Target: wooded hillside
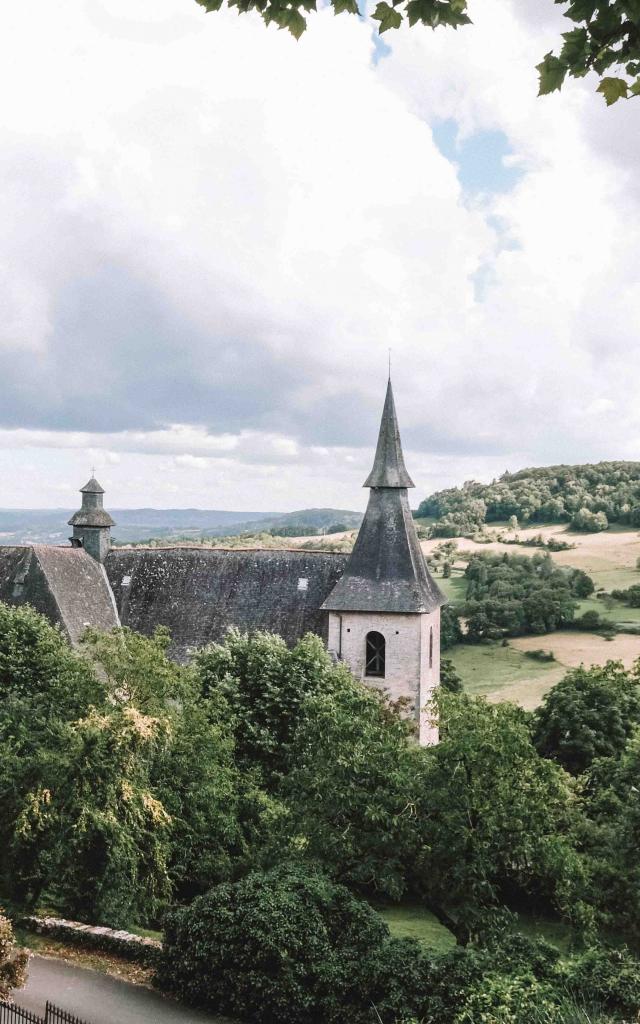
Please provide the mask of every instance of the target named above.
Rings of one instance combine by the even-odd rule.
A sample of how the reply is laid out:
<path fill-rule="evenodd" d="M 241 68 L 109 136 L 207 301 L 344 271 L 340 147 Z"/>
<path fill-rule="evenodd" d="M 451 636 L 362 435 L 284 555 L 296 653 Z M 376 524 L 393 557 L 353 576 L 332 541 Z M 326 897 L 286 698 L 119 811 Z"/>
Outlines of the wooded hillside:
<path fill-rule="evenodd" d="M 498 479 L 487 485 L 470 480 L 462 486 L 436 492 L 420 503 L 418 517 L 432 517 L 438 520 L 435 531 L 440 535 L 454 536 L 477 529 L 484 523 L 517 517 L 519 522 L 571 522 L 576 529 L 604 530 L 611 521 L 640 527 L 640 463 L 619 461 L 571 466 L 565 465 L 524 469 L 514 474 L 506 472 Z"/>

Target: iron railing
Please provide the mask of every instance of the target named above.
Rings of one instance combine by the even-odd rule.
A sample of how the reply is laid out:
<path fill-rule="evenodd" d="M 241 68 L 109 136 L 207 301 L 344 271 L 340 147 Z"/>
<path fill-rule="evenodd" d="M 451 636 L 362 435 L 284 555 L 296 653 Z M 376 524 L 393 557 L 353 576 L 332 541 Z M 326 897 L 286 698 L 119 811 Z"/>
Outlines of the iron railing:
<path fill-rule="evenodd" d="M 0 1001 L 0 1024 L 43 1024 L 43 1018 L 14 1004 Z"/>
<path fill-rule="evenodd" d="M 47 1001 L 44 1017 L 12 1003 L 0 1001 L 0 1024 L 86 1024 L 81 1019 L 67 1011 Z"/>

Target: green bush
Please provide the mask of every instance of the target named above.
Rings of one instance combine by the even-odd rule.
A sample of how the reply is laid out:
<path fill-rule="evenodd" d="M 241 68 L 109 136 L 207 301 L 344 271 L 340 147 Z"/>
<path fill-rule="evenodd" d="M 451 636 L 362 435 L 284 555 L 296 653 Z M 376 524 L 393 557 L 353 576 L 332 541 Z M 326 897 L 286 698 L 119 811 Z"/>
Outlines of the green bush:
<path fill-rule="evenodd" d="M 325 876 L 308 867 L 285 866 L 266 873 L 256 872 L 237 883 L 217 886 L 185 908 L 170 913 L 165 923 L 165 947 L 156 982 L 187 1002 L 256 1022 L 287 1024 L 328 1024 L 371 1019 L 366 974 L 368 960 L 390 939 L 387 925 L 369 905 L 357 899 L 344 887 L 333 883 Z"/>
<path fill-rule="evenodd" d="M 566 987 L 578 997 L 600 1002 L 606 1009 L 620 1012 L 624 1014 L 637 1014 L 640 1006 L 640 962 L 626 949 L 612 949 L 598 947 L 589 949 L 579 956 L 572 959 L 566 967 Z"/>

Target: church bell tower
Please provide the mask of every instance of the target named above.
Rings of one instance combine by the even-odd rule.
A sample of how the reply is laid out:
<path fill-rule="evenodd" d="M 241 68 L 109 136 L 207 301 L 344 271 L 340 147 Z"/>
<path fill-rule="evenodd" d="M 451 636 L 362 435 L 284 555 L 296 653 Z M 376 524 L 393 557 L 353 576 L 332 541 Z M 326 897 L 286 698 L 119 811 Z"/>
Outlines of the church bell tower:
<path fill-rule="evenodd" d="M 445 599 L 427 569 L 408 501 L 408 488 L 415 487 L 405 467 L 391 383 L 389 379 L 373 468 L 364 485 L 371 489 L 368 505 L 354 548 L 344 573 L 322 606 L 329 614 L 329 650 L 367 684 L 386 690 L 392 699 L 408 698 L 417 724 L 420 743 L 426 745 L 438 742 L 437 729 L 430 725 L 424 709 L 440 679 L 440 608 Z"/>

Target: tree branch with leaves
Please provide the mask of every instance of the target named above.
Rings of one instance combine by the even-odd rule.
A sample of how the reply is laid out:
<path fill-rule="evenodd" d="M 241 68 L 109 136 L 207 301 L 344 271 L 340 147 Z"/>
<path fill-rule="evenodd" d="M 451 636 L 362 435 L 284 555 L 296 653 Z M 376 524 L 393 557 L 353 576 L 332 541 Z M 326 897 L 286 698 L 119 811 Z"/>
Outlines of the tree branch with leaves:
<path fill-rule="evenodd" d="M 540 85 L 539 94 L 544 95 L 561 88 L 567 77 L 580 78 L 593 71 L 600 79 L 597 91 L 602 93 L 608 106 L 620 99 L 640 95 L 640 0 L 553 0 L 564 8 L 564 15 L 575 27 L 562 34 L 563 42 L 557 55 L 551 50 L 537 67 Z M 443 26 L 455 29 L 471 24 L 465 0 L 379 0 L 372 15 L 380 34 L 408 23 L 410 27 L 420 24 L 436 29 Z M 307 28 L 307 14 L 317 11 L 317 0 L 227 0 L 227 7 L 237 9 L 239 13 L 258 12 L 267 25 L 274 24 L 289 31 L 297 40 Z M 335 14 L 347 13 L 362 16 L 357 0 L 329 0 Z M 195 0 L 208 12 L 220 11 L 225 0 Z"/>

